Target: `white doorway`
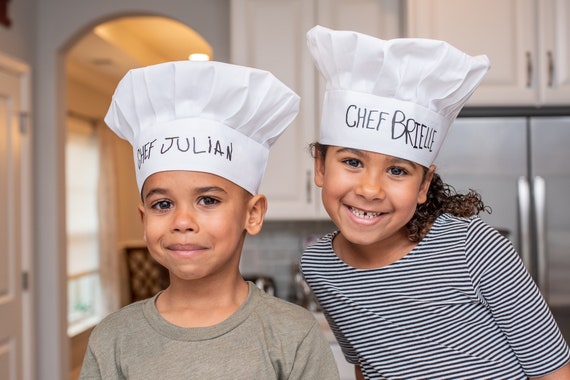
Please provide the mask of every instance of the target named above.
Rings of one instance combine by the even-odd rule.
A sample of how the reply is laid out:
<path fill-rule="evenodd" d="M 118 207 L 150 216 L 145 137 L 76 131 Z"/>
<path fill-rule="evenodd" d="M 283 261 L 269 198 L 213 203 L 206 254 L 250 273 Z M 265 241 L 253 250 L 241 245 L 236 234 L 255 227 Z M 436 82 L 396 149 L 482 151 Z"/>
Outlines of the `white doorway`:
<path fill-rule="evenodd" d="M 33 235 L 30 228 L 31 202 L 31 173 L 30 169 L 31 155 L 30 146 L 31 136 L 31 127 L 29 123 L 29 70 L 27 65 L 8 57 L 0 55 L 0 211 L 0 277 L 0 378 L 8 380 L 33 379 L 32 335 L 31 284 L 27 283 L 30 276 L 30 255 Z"/>

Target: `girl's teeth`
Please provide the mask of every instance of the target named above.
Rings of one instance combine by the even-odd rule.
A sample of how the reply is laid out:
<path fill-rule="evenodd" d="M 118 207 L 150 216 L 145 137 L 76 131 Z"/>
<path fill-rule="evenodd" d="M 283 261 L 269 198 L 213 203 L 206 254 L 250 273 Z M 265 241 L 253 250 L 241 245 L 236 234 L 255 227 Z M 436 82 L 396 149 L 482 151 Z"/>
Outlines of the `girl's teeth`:
<path fill-rule="evenodd" d="M 367 212 L 353 208 L 352 208 L 350 209 L 353 214 L 360 218 L 372 218 L 377 216 L 381 214 L 377 212 Z"/>

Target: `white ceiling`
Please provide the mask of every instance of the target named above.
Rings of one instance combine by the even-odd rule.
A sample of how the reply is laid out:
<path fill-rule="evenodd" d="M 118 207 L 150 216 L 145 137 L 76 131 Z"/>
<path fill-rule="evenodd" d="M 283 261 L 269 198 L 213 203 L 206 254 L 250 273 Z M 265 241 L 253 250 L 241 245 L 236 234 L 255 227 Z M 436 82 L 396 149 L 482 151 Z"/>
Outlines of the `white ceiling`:
<path fill-rule="evenodd" d="M 67 54 L 66 64 L 67 74 L 70 79 L 91 87 L 106 94 L 112 94 L 117 83 L 128 70 L 132 68 L 145 66 L 162 62 L 188 59 L 189 53 L 204 53 L 212 57 L 213 53 L 209 44 L 195 31 L 183 24 L 173 20 L 160 17 L 146 16 L 144 17 L 128 17 L 119 19 L 99 25 L 75 44 Z"/>

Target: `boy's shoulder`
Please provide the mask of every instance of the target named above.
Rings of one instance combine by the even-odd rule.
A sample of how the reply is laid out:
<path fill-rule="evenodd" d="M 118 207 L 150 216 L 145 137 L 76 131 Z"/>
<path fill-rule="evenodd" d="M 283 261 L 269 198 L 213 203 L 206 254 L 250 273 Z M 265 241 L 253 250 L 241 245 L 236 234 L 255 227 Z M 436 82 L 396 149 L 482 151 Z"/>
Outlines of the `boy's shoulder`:
<path fill-rule="evenodd" d="M 145 318 L 143 310 L 145 303 L 153 301 L 156 296 L 148 299 L 135 302 L 125 306 L 103 318 L 95 327 L 91 335 L 91 339 L 95 339 L 100 336 L 102 340 L 113 336 L 119 331 L 126 331 L 136 329 L 143 323 L 145 323 Z"/>
<path fill-rule="evenodd" d="M 290 328 L 292 320 L 300 327 L 306 329 L 310 329 L 317 323 L 313 314 L 307 309 L 280 298 L 268 294 L 256 288 L 252 291 L 252 295 L 255 299 L 255 314 L 257 318 L 263 319 L 272 324 L 278 324 L 282 323 Z"/>

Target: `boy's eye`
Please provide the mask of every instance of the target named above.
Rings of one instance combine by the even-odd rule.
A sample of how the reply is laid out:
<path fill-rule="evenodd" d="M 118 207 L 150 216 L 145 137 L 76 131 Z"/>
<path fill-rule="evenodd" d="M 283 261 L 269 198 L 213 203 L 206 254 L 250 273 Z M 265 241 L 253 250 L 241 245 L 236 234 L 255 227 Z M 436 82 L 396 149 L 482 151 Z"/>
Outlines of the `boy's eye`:
<path fill-rule="evenodd" d="M 152 204 L 151 206 L 153 209 L 164 210 L 172 207 L 172 202 L 168 200 L 161 200 Z"/>
<path fill-rule="evenodd" d="M 351 167 L 358 168 L 358 167 L 362 167 L 360 160 L 349 158 L 350 159 L 346 159 L 342 161 L 347 165 Z"/>
<path fill-rule="evenodd" d="M 392 175 L 397 176 L 401 176 L 407 174 L 407 171 L 404 169 L 400 167 L 392 167 L 389 169 L 389 173 Z"/>
<path fill-rule="evenodd" d="M 202 205 L 207 206 L 211 206 L 216 204 L 220 202 L 218 199 L 212 197 L 204 196 L 206 197 L 201 197 L 199 200 L 199 204 Z"/>

